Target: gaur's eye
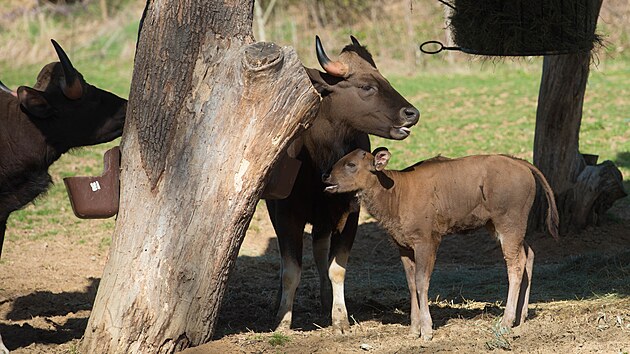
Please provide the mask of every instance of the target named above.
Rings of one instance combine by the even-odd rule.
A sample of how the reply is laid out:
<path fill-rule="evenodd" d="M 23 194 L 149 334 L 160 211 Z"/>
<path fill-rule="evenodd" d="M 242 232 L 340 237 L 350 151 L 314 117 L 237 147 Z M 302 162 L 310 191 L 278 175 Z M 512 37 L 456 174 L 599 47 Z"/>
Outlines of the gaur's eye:
<path fill-rule="evenodd" d="M 361 86 L 361 89 L 365 91 L 370 91 L 376 89 L 372 86 L 368 85 L 365 85 Z"/>
<path fill-rule="evenodd" d="M 352 168 L 356 167 L 356 164 L 352 162 L 349 162 L 345 165 L 348 167 Z"/>

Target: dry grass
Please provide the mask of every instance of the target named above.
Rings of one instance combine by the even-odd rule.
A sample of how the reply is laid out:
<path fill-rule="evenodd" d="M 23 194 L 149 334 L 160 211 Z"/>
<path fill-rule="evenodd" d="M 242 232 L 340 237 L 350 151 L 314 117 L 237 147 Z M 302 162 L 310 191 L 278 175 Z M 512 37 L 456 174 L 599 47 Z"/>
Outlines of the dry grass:
<path fill-rule="evenodd" d="M 122 70 L 130 73 L 135 49 L 135 35 L 138 23 L 143 7 L 139 1 L 126 1 L 124 9 L 117 9 L 105 18 L 98 3 L 94 1 L 87 1 L 83 4 L 70 6 L 36 5 L 31 1 L 20 1 L 10 0 L 8 6 L 3 6 L 0 15 L 0 75 L 5 83 L 12 85 L 32 84 L 39 69 L 46 63 L 58 60 L 50 43 L 51 38 L 57 40 L 64 48 L 74 62 L 83 64 L 76 67 L 89 79 L 91 73 L 105 70 L 118 78 Z M 95 83 L 108 87 L 112 86 L 111 79 L 104 79 Z M 124 0 L 110 2 L 113 9 Z M 126 75 L 125 86 L 129 86 L 130 75 Z M 121 93 L 128 93 L 128 88 Z"/>
<path fill-rule="evenodd" d="M 537 253 L 529 321 L 509 335 L 492 333 L 492 326 L 500 317 L 506 289 L 505 270 L 498 247 L 485 235 L 454 236 L 443 241 L 430 289 L 431 307 L 437 335 L 431 344 L 408 339 L 408 291 L 396 249 L 372 219 L 364 215 L 348 269 L 346 295 L 353 325 L 350 335 L 337 337 L 319 312 L 318 281 L 308 241 L 305 248 L 304 270 L 295 308 L 295 331 L 273 346 L 273 318 L 278 279 L 279 257 L 273 232 L 263 205 L 255 214 L 229 284 L 215 338 L 205 352 L 288 353 L 324 352 L 351 353 L 484 352 L 489 343 L 508 345 L 518 353 L 579 352 L 630 353 L 630 253 L 630 198 L 617 204 L 602 225 L 565 238 L 560 245 L 543 235 L 528 240 Z M 405 44 L 402 24 L 390 22 L 404 14 L 404 2 L 387 3 L 369 22 L 360 16 L 339 28 L 314 28 L 312 24 L 300 22 L 295 33 L 301 58 L 315 66 L 311 35 L 325 33 L 325 44 L 331 55 L 347 43 L 347 34 L 356 33 L 377 55 L 377 63 L 385 73 L 399 72 L 392 82 L 422 111 L 422 119 L 409 140 L 389 143 L 400 167 L 439 152 L 454 155 L 483 152 L 507 152 L 529 159 L 540 67 L 537 61 L 500 64 L 470 62 L 463 56 L 453 65 L 419 57 L 416 76 L 408 77 L 402 49 L 411 42 L 442 35 L 440 7 L 414 1 L 415 35 Z M 115 143 L 73 151 L 53 165 L 50 172 L 56 185 L 34 204 L 11 215 L 0 271 L 0 330 L 15 353 L 74 353 L 83 331 L 107 255 L 115 220 L 77 220 L 73 215 L 63 187 L 63 176 L 99 174 L 102 170 L 102 153 Z M 55 59 L 48 38 L 56 38 L 68 49 L 73 61 L 88 81 L 124 96 L 128 92 L 137 25 L 144 1 L 128 1 L 128 6 L 104 19 L 95 0 L 67 15 L 36 10 L 25 0 L 6 0 L 0 18 L 0 79 L 11 85 L 31 83 L 42 64 Z M 614 57 L 607 57 L 593 74 L 587 92 L 581 139 L 584 148 L 616 161 L 626 175 L 630 174 L 630 133 L 628 115 L 630 84 L 628 61 L 618 60 L 628 51 L 622 28 L 627 25 L 628 2 L 605 0 L 601 21 L 620 42 L 615 42 Z M 272 39 L 284 44 L 293 44 L 283 21 L 288 18 L 307 20 L 299 6 L 279 14 L 271 25 L 279 29 Z"/>

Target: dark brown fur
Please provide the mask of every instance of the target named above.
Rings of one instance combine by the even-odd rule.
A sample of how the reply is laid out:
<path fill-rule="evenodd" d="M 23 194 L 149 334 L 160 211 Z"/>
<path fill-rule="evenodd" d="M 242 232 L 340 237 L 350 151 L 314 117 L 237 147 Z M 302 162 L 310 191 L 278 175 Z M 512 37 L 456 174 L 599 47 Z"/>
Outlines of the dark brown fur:
<path fill-rule="evenodd" d="M 411 333 L 429 341 L 432 336 L 432 323 L 428 306 L 428 289 L 438 247 L 442 237 L 447 234 L 486 227 L 500 242 L 508 270 L 509 284 L 508 298 L 502 325 L 508 327 L 522 323 L 526 319 L 534 255 L 532 250 L 524 241 L 528 217 L 536 192 L 536 180 L 540 181 L 548 202 L 548 229 L 552 236 L 558 240 L 558 215 L 552 190 L 542 174 L 537 168 L 525 161 L 502 155 L 476 155 L 456 159 L 434 158 L 398 171 L 384 170 L 390 155 L 386 149 L 376 149 L 374 155 L 359 149 L 343 157 L 333 168 L 331 174 L 325 178 L 327 192 L 344 193 L 360 190 L 361 199 L 370 213 L 382 224 L 399 247 L 402 262 L 406 272 L 411 298 Z"/>
<path fill-rule="evenodd" d="M 64 71 L 59 61 L 45 66 L 38 75 L 37 82 L 33 88 L 21 86 L 14 95 L 0 90 L 0 254 L 8 217 L 12 212 L 21 208 L 46 191 L 52 182 L 48 172 L 49 166 L 71 148 L 102 143 L 115 139 L 122 134 L 127 101 L 115 95 L 95 87 L 84 81 L 80 73 L 76 70 L 77 84 L 82 88 L 82 96 L 78 99 L 68 99 L 59 84 L 64 81 Z"/>

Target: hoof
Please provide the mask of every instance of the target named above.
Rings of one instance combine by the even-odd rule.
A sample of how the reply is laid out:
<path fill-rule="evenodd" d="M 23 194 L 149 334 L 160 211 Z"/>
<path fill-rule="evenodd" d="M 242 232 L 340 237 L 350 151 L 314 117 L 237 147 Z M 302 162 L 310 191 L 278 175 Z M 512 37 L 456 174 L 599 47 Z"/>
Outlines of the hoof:
<path fill-rule="evenodd" d="M 279 332 L 286 333 L 291 332 L 290 325 L 291 327 L 291 322 L 289 321 L 281 321 L 278 325 L 275 330 L 275 332 Z"/>
<path fill-rule="evenodd" d="M 407 333 L 407 338 L 411 340 L 414 340 L 420 337 L 420 331 L 414 330 L 410 330 L 408 334 Z"/>
<path fill-rule="evenodd" d="M 350 332 L 350 327 L 349 323 L 346 319 L 345 321 L 340 321 L 333 323 L 333 329 L 335 333 L 335 334 L 340 335 L 349 334 Z"/>
<path fill-rule="evenodd" d="M 429 341 L 431 341 L 433 337 L 433 330 L 431 326 L 426 326 L 426 328 L 421 329 L 421 339 L 426 342 Z"/>
<path fill-rule="evenodd" d="M 510 323 L 506 321 L 503 321 L 499 322 L 495 325 L 494 330 L 497 334 L 503 335 L 511 333 L 513 325 L 513 321 L 512 323 Z"/>

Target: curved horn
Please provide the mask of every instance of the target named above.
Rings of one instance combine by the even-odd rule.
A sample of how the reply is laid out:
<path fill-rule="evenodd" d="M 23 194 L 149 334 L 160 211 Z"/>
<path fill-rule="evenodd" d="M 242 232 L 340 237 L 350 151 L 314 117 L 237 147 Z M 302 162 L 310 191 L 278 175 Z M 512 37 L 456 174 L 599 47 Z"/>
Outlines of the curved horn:
<path fill-rule="evenodd" d="M 349 70 L 347 65 L 339 61 L 331 61 L 326 54 L 321 43 L 320 37 L 316 35 L 316 51 L 318 60 L 323 69 L 329 74 L 334 76 L 343 77 L 347 77 Z"/>
<path fill-rule="evenodd" d="M 6 86 L 1 80 L 0 83 L 0 91 L 1 91 L 5 92 L 14 96 L 17 96 L 17 94 Z"/>
<path fill-rule="evenodd" d="M 352 35 L 350 35 L 351 40 L 354 45 L 360 47 L 361 47 L 361 45 L 357 39 Z"/>
<path fill-rule="evenodd" d="M 67 98 L 73 100 L 81 98 L 83 93 L 83 89 L 80 81 L 78 77 L 76 69 L 74 68 L 67 55 L 59 44 L 54 40 L 54 39 L 50 39 L 53 45 L 57 54 L 63 69 L 64 77 L 61 86 L 63 93 Z"/>

